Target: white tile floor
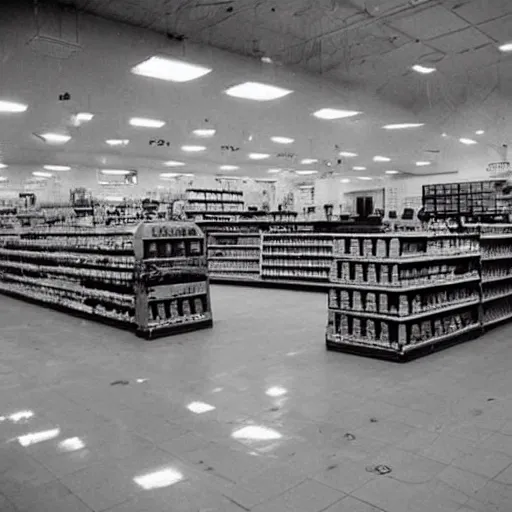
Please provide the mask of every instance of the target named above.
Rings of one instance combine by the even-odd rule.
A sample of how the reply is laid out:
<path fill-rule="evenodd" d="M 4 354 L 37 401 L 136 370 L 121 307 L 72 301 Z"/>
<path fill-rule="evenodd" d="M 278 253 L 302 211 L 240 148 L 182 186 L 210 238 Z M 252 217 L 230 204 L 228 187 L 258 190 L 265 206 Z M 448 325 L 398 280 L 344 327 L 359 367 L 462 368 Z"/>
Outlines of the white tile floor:
<path fill-rule="evenodd" d="M 260 512 L 512 512 L 512 327 L 499 328 L 480 339 L 405 365 L 401 365 L 324 351 L 325 299 L 324 295 L 247 288 L 213 287 L 215 329 L 147 342 L 127 333 L 0 296 L 0 512 L 239 512 L 245 510 Z M 387 465 L 392 471 L 384 476 L 370 471 L 377 465 Z M 186 408 L 195 401 L 195 411 L 207 404 L 216 408 L 199 414 Z M 129 384 L 110 385 L 123 380 Z"/>

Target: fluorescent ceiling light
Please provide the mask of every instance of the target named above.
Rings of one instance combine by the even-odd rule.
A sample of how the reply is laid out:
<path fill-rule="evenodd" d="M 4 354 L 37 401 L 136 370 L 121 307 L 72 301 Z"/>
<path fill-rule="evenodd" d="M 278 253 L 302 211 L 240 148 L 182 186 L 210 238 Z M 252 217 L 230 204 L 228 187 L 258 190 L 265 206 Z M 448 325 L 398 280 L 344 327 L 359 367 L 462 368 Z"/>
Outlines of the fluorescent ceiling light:
<path fill-rule="evenodd" d="M 339 156 L 350 158 L 355 157 L 359 156 L 358 155 L 357 153 L 345 151 L 341 151 L 339 154 Z"/>
<path fill-rule="evenodd" d="M 197 129 L 193 131 L 193 134 L 200 137 L 212 137 L 214 134 L 215 136 L 216 131 L 215 129 Z"/>
<path fill-rule="evenodd" d="M 8 101 L 0 100 L 0 112 L 3 113 L 18 113 L 25 112 L 29 106 L 22 104 Z"/>
<path fill-rule="evenodd" d="M 300 163 L 306 165 L 317 163 L 319 161 L 316 159 L 311 158 L 301 159 Z"/>
<path fill-rule="evenodd" d="M 239 166 L 233 165 L 222 165 L 218 168 L 221 170 L 226 171 L 234 171 L 239 169 Z"/>
<path fill-rule="evenodd" d="M 463 144 L 468 145 L 472 145 L 477 144 L 477 142 L 471 139 L 467 138 L 460 138 L 459 141 Z"/>
<path fill-rule="evenodd" d="M 475 132 L 477 136 L 478 135 L 482 135 L 485 134 L 485 131 L 483 130 L 479 130 Z"/>
<path fill-rule="evenodd" d="M 270 157 L 270 155 L 265 153 L 251 153 L 248 155 L 250 159 L 255 160 L 261 160 L 266 159 Z"/>
<path fill-rule="evenodd" d="M 362 113 L 358 111 L 344 110 L 329 108 L 323 108 L 313 113 L 314 116 L 320 119 L 332 120 L 353 117 Z"/>
<path fill-rule="evenodd" d="M 73 437 L 75 438 L 69 438 L 64 440 L 60 442 L 58 446 L 61 451 L 68 452 L 72 452 L 80 450 L 84 448 L 85 447 L 85 443 L 78 437 Z"/>
<path fill-rule="evenodd" d="M 185 165 L 185 163 L 178 161 L 171 160 L 163 163 L 165 164 L 163 165 L 170 167 L 181 167 Z"/>
<path fill-rule="evenodd" d="M 146 118 L 140 118 L 136 117 L 130 119 L 129 124 L 135 127 L 155 128 L 159 128 L 163 127 L 166 123 L 164 121 Z"/>
<path fill-rule="evenodd" d="M 267 170 L 268 173 L 275 174 L 280 173 L 282 169 L 278 168 L 272 168 Z"/>
<path fill-rule="evenodd" d="M 181 175 L 179 174 L 181 173 L 162 173 L 161 172 L 160 177 L 165 179 L 166 178 L 173 178 Z"/>
<path fill-rule="evenodd" d="M 316 170 L 296 170 L 295 172 L 300 175 L 309 175 L 316 174 L 319 172 Z"/>
<path fill-rule="evenodd" d="M 512 52 L 512 42 L 507 43 L 503 44 L 498 47 L 500 51 L 505 52 Z"/>
<path fill-rule="evenodd" d="M 350 179 L 346 178 L 342 179 L 339 181 L 342 183 L 350 183 Z"/>
<path fill-rule="evenodd" d="M 166 58 L 154 56 L 132 68 L 132 73 L 138 75 L 174 82 L 185 82 L 197 79 L 211 72 L 213 69 L 171 58 Z"/>
<path fill-rule="evenodd" d="M 181 175 L 187 177 L 192 177 L 196 175 L 193 173 L 181 173 Z"/>
<path fill-rule="evenodd" d="M 430 166 L 431 164 L 431 162 L 429 161 L 418 161 L 417 163 L 416 161 L 416 166 L 421 167 L 426 166 Z"/>
<path fill-rule="evenodd" d="M 365 181 L 373 180 L 372 179 L 371 177 L 361 176 L 357 178 L 357 179 Z"/>
<path fill-rule="evenodd" d="M 353 169 L 355 171 L 363 171 L 367 170 L 367 168 L 363 166 L 354 166 Z"/>
<path fill-rule="evenodd" d="M 125 199 L 121 196 L 106 196 L 105 199 L 107 201 L 117 202 L 121 202 Z"/>
<path fill-rule="evenodd" d="M 265 56 L 261 58 L 261 61 L 264 63 L 268 64 L 272 64 L 273 62 L 273 60 L 269 57 Z"/>
<path fill-rule="evenodd" d="M 8 416 L 9 420 L 15 423 L 17 423 L 23 420 L 27 420 L 33 417 L 34 416 L 34 412 L 30 410 L 26 410 L 22 411 L 19 411 Z"/>
<path fill-rule="evenodd" d="M 399 174 L 399 171 L 395 170 L 386 170 L 385 173 L 389 175 L 392 175 Z"/>
<path fill-rule="evenodd" d="M 17 437 L 18 441 L 21 446 L 26 447 L 42 442 L 53 439 L 61 433 L 59 428 L 49 430 L 31 433 Z"/>
<path fill-rule="evenodd" d="M 53 175 L 52 173 L 40 171 L 34 171 L 32 174 L 33 176 L 47 178 L 52 177 Z"/>
<path fill-rule="evenodd" d="M 278 99 L 287 96 L 294 91 L 257 82 L 246 82 L 229 88 L 225 91 L 228 95 L 233 97 L 253 100 L 258 101 L 268 101 Z"/>
<path fill-rule="evenodd" d="M 135 483 L 145 490 L 157 489 L 167 487 L 177 483 L 183 479 L 183 475 L 178 471 L 172 468 L 169 468 L 138 476 L 133 479 Z"/>
<path fill-rule="evenodd" d="M 111 146 L 125 146 L 129 144 L 129 140 L 127 139 L 110 139 L 105 141 L 106 143 L 107 144 Z"/>
<path fill-rule="evenodd" d="M 68 171 L 72 168 L 70 166 L 54 165 L 44 165 L 44 169 L 50 171 L 58 171 L 56 172 L 63 171 Z"/>
<path fill-rule="evenodd" d="M 375 162 L 390 162 L 391 160 L 390 158 L 378 155 L 373 158 L 374 163 Z"/>
<path fill-rule="evenodd" d="M 271 137 L 271 139 L 273 142 L 281 144 L 290 144 L 294 142 L 294 139 L 292 138 L 280 136 L 275 136 Z"/>
<path fill-rule="evenodd" d="M 102 169 L 101 172 L 102 174 L 109 175 L 126 175 L 130 174 L 131 171 L 127 170 L 113 169 Z"/>
<path fill-rule="evenodd" d="M 80 122 L 88 122 L 92 120 L 94 116 L 92 113 L 81 112 L 76 115 L 76 120 Z"/>
<path fill-rule="evenodd" d="M 187 405 L 187 409 L 194 413 L 199 414 L 205 413 L 210 411 L 215 410 L 215 407 L 209 404 L 208 404 L 201 402 L 193 402 Z"/>
<path fill-rule="evenodd" d="M 267 396 L 276 397 L 280 397 L 286 394 L 288 390 L 282 387 L 276 386 L 275 387 L 271 387 L 267 389 L 266 394 Z"/>
<path fill-rule="evenodd" d="M 421 74 L 430 74 L 436 71 L 436 68 L 423 66 L 418 64 L 413 66 L 412 65 L 412 69 L 417 72 Z"/>
<path fill-rule="evenodd" d="M 236 439 L 253 440 L 260 440 L 264 441 L 281 439 L 282 435 L 278 432 L 272 429 L 260 426 L 247 426 L 233 432 L 232 437 Z"/>
<path fill-rule="evenodd" d="M 390 124 L 383 126 L 384 129 L 389 130 L 396 130 L 414 128 L 420 127 L 424 126 L 424 123 L 403 123 L 399 124 Z"/>
<path fill-rule="evenodd" d="M 6 164 L 0 163 L 0 169 L 3 169 L 8 167 Z"/>
<path fill-rule="evenodd" d="M 46 133 L 39 135 L 48 143 L 63 144 L 68 142 L 71 138 L 71 136 L 62 134 L 52 133 Z"/>
<path fill-rule="evenodd" d="M 181 147 L 182 150 L 186 152 L 201 152 L 206 150 L 206 148 L 205 146 L 195 145 L 185 145 Z"/>
<path fill-rule="evenodd" d="M 446 138 L 448 136 L 446 132 L 443 132 L 442 135 L 442 137 Z"/>

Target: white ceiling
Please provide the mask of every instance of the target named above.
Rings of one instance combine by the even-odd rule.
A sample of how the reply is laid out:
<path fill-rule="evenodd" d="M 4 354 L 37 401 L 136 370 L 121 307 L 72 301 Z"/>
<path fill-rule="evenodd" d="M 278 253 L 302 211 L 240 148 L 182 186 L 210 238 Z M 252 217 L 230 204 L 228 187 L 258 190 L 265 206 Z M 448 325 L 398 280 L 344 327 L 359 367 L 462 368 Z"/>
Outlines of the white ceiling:
<path fill-rule="evenodd" d="M 369 175 L 380 175 L 388 168 L 415 173 L 453 171 L 473 160 L 479 164 L 499 159 L 494 149 L 512 138 L 508 103 L 511 95 L 512 59 L 496 50 L 496 43 L 512 39 L 511 0 L 410 1 L 400 0 L 332 0 L 264 1 L 68 0 L 82 10 L 40 9 L 36 17 L 29 2 L 4 0 L 0 25 L 0 99 L 16 99 L 31 105 L 26 114 L 0 117 L 0 159 L 9 165 L 71 164 L 86 167 L 145 168 L 166 171 L 162 163 L 169 158 L 188 162 L 183 172 L 217 173 L 219 164 L 239 165 L 244 175 L 265 175 L 269 167 L 303 168 L 298 160 L 309 157 L 335 162 L 339 150 L 356 151 L 360 156 L 335 169 L 345 175 L 353 175 L 351 165 L 366 165 Z M 129 70 L 144 59 L 160 52 L 212 67 L 213 73 L 188 84 L 174 84 L 132 75 Z M 294 94 L 275 102 L 257 103 L 231 98 L 222 93 L 227 87 L 250 79 L 294 89 Z M 41 55 L 42 45 L 27 44 L 38 32 L 79 45 L 73 55 L 65 59 Z M 203 141 L 209 150 L 192 156 L 181 152 L 180 145 L 197 142 L 190 131 L 212 125 L 217 131 L 215 138 Z M 320 121 L 310 114 L 323 106 L 362 110 L 363 115 L 348 120 Z M 64 146 L 47 146 L 31 134 L 44 131 L 67 130 L 74 138 Z M 168 124 L 158 131 L 130 128 L 127 120 L 133 116 L 163 118 Z M 398 132 L 382 131 L 383 123 L 426 122 L 425 128 Z M 78 128 L 70 127 L 71 116 L 80 110 L 95 113 L 93 121 Z M 434 62 L 439 71 L 426 77 L 410 71 L 411 64 Z M 128 138 L 131 142 L 127 148 L 116 150 L 103 143 L 109 138 Z M 272 158 L 256 164 L 246 157 L 250 151 L 271 153 Z M 291 146 L 276 145 L 268 139 L 276 134 L 296 138 Z M 168 149 L 148 146 L 152 137 L 171 141 Z M 391 164 L 374 164 L 371 158 L 379 153 L 393 158 Z M 479 145 L 469 148 L 460 144 L 458 137 L 478 138 Z M 88 15 L 84 10 L 129 23 L 137 28 Z M 416 160 L 433 160 L 434 166 L 420 169 L 414 166 Z M 184 45 L 156 32 L 186 36 Z M 71 102 L 58 102 L 58 94 L 70 91 Z M 276 64 L 261 64 L 260 56 L 270 56 Z M 236 152 L 222 151 L 222 144 L 241 148 Z M 481 128 L 487 133 L 479 138 L 474 135 Z M 278 156 L 279 152 L 292 153 L 291 157 Z"/>

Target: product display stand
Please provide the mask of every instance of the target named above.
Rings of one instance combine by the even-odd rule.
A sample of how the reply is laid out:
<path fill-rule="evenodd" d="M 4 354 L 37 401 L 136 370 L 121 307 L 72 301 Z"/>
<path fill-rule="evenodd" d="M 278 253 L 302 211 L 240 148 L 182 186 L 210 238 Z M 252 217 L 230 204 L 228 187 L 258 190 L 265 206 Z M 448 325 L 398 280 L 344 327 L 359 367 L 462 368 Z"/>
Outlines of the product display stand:
<path fill-rule="evenodd" d="M 11 296 L 129 329 L 149 338 L 182 330 L 208 326 L 212 323 L 203 234 L 194 223 L 177 223 L 167 222 L 113 228 L 70 225 L 59 227 L 46 226 L 21 230 L 14 236 L 0 238 L 0 292 Z M 192 285 L 200 282 L 200 290 L 186 289 L 192 299 L 175 302 L 179 293 L 170 284 Z M 196 297 L 201 298 L 201 304 L 195 301 Z M 153 316 L 148 312 L 148 301 Z"/>
<path fill-rule="evenodd" d="M 481 330 L 480 314 L 479 233 L 456 234 L 446 233 L 417 233 L 370 235 L 348 235 L 334 240 L 334 261 L 331 268 L 326 341 L 327 349 L 402 361 L 478 336 Z"/>

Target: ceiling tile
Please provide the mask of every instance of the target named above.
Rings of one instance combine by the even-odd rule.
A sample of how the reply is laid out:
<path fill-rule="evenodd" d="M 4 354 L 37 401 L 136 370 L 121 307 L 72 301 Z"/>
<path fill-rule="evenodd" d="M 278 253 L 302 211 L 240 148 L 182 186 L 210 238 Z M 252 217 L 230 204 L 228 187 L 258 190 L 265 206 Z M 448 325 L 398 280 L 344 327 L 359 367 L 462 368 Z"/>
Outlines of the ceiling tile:
<path fill-rule="evenodd" d="M 512 13 L 499 19 L 485 23 L 486 24 L 479 25 L 479 29 L 481 30 L 494 40 L 501 42 L 506 42 L 512 40 Z"/>
<path fill-rule="evenodd" d="M 417 12 L 416 14 L 399 16 L 387 23 L 412 37 L 424 40 L 428 40 L 446 34 L 466 28 L 468 24 L 460 18 L 443 7 L 437 4 L 437 6 Z"/>
<path fill-rule="evenodd" d="M 472 27 L 461 31 L 437 38 L 428 42 L 430 45 L 439 50 L 446 53 L 459 53 L 491 43 L 490 39 L 483 34 L 478 30 Z"/>
<path fill-rule="evenodd" d="M 509 13 L 512 13 L 512 2 L 509 0 L 473 0 L 465 3 L 460 2 L 459 5 L 454 7 L 453 11 L 472 24 L 479 24 L 502 16 Z"/>

